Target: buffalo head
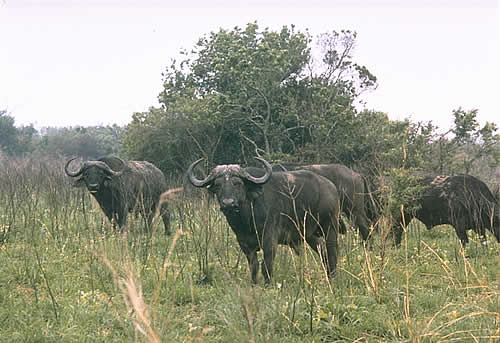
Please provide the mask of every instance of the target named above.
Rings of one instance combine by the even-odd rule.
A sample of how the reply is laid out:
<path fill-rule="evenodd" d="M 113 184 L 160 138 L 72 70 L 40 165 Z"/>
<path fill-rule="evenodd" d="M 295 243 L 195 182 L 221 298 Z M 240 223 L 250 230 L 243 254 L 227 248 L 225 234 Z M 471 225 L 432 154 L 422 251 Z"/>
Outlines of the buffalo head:
<path fill-rule="evenodd" d="M 495 204 L 493 218 L 493 232 L 495 236 L 498 243 L 500 243 L 500 185 L 497 185 L 496 189 L 494 193 L 495 200 Z"/>
<path fill-rule="evenodd" d="M 112 178 L 121 175 L 125 166 L 125 162 L 119 158 L 115 158 L 122 163 L 122 171 L 115 171 L 103 161 L 87 161 L 76 171 L 72 173 L 69 169 L 69 164 L 77 157 L 69 159 L 65 166 L 65 171 L 68 176 L 73 177 L 78 177 L 76 180 L 75 185 L 80 185 L 84 183 L 89 191 L 94 194 L 98 192 L 102 187 L 106 186 L 107 182 L 112 180 Z"/>
<path fill-rule="evenodd" d="M 192 163 L 188 168 L 187 175 L 190 183 L 196 187 L 205 187 L 211 192 L 216 194 L 221 209 L 224 213 L 231 212 L 239 212 L 240 206 L 250 200 L 255 199 L 258 195 L 262 193 L 262 185 L 268 181 L 272 174 L 272 166 L 265 160 L 261 158 L 255 158 L 264 165 L 265 171 L 263 176 L 257 177 L 250 174 L 246 169 L 242 168 L 238 165 L 219 165 L 213 169 L 205 179 L 201 180 L 197 179 L 193 174 L 193 169 L 204 159 L 202 158 Z"/>

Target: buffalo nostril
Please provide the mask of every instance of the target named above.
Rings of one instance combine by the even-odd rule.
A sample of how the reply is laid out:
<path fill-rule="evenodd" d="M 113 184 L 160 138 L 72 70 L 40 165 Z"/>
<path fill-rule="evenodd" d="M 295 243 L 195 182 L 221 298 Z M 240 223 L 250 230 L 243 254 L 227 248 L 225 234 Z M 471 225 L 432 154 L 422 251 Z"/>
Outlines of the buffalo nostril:
<path fill-rule="evenodd" d="M 226 208 L 233 207 L 235 206 L 235 202 L 234 199 L 228 198 L 230 199 L 223 199 L 222 202 L 222 207 Z"/>

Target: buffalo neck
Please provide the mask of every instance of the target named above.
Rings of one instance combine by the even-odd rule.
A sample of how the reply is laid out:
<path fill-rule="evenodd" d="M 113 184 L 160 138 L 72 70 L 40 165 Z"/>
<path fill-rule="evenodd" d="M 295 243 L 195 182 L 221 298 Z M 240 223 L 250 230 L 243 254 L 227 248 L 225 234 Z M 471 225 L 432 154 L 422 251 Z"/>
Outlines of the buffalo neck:
<path fill-rule="evenodd" d="M 251 233 L 256 231 L 255 226 L 259 226 L 260 223 L 259 218 L 262 216 L 259 216 L 259 212 L 262 211 L 262 207 L 258 202 L 256 205 L 254 201 L 248 201 L 240 206 L 239 211 L 227 211 L 223 212 L 229 224 L 233 230 L 236 234 L 241 233 Z"/>

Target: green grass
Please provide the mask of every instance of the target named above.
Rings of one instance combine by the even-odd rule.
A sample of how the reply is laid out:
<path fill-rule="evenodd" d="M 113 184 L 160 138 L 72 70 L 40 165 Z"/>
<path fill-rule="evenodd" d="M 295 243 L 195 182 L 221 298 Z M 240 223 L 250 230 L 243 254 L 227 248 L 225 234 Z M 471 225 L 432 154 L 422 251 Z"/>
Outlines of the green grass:
<path fill-rule="evenodd" d="M 190 200 L 179 199 L 174 206 L 173 235 L 166 237 L 159 219 L 152 235 L 142 232 L 141 220 L 131 217 L 129 231 L 125 236 L 113 230 L 94 201 L 82 190 L 71 187 L 61 171 L 38 173 L 43 162 L 22 168 L 4 166 L 0 171 L 3 180 L 0 191 L 0 342 L 7 342 L 354 342 L 496 342 L 500 340 L 500 247 L 489 233 L 489 246 L 483 247 L 477 235 L 471 234 L 471 242 L 463 251 L 452 228 L 441 227 L 428 231 L 410 224 L 408 235 L 401 248 L 395 248 L 376 234 L 372 245 L 367 250 L 353 231 L 341 237 L 338 271 L 331 283 L 326 279 L 317 255 L 305 248 L 299 257 L 286 247 L 280 247 L 275 262 L 275 273 L 272 285 L 251 284 L 246 260 L 224 218 L 205 193 L 195 193 Z"/>

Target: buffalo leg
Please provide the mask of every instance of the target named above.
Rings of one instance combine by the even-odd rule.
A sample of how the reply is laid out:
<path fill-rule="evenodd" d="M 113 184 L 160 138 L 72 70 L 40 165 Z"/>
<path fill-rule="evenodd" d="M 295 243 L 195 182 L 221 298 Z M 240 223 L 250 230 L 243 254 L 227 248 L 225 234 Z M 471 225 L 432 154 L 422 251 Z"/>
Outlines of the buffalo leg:
<path fill-rule="evenodd" d="M 146 231 L 151 233 L 152 231 L 152 225 L 154 217 L 154 211 L 150 211 L 144 214 L 145 221 Z"/>
<path fill-rule="evenodd" d="M 394 224 L 392 228 L 393 241 L 395 246 L 398 247 L 401 245 L 403 229 L 404 228 L 400 225 L 402 224 L 398 222 L 395 226 Z"/>
<path fill-rule="evenodd" d="M 109 209 L 101 207 L 104 213 L 110 222 L 113 226 L 115 229 L 115 222 L 113 221 L 114 217 L 114 215 L 111 209 Z"/>
<path fill-rule="evenodd" d="M 331 224 L 327 222 L 320 225 L 319 229 L 322 235 L 313 234 L 306 237 L 306 241 L 311 248 L 319 254 L 330 278 L 336 272 L 337 256 L 337 250 L 338 222 Z M 323 228 L 327 228 L 326 233 Z"/>
<path fill-rule="evenodd" d="M 489 230 L 493 233 L 495 237 L 497 242 L 500 243 L 500 227 L 492 225 L 493 226 L 490 226 Z"/>
<path fill-rule="evenodd" d="M 464 225 L 457 223 L 454 227 L 456 233 L 461 242 L 462 246 L 465 247 L 465 246 L 469 241 L 467 233 Z"/>
<path fill-rule="evenodd" d="M 326 236 L 326 245 L 328 264 L 327 266 L 328 274 L 331 278 L 333 276 L 336 270 L 337 258 L 337 251 L 338 243 L 337 239 L 338 233 L 338 223 L 332 223 L 329 229 Z M 334 219 L 331 220 L 334 221 Z"/>
<path fill-rule="evenodd" d="M 326 240 L 322 237 L 314 235 L 306 239 L 309 246 L 321 256 L 322 262 L 326 269 L 330 278 L 335 273 L 337 256 L 337 248 L 336 239 L 333 239 L 333 235 L 327 232 L 328 240 Z M 333 231 L 332 229 L 328 232 Z"/>
<path fill-rule="evenodd" d="M 344 234 L 346 234 L 347 230 L 343 219 L 341 218 L 340 217 L 339 224 L 339 233 Z"/>
<path fill-rule="evenodd" d="M 251 277 L 253 284 L 257 283 L 258 268 L 258 264 L 257 253 L 255 250 L 246 255 L 250 270 Z"/>
<path fill-rule="evenodd" d="M 370 232 L 370 226 L 366 217 L 364 216 L 355 216 L 354 221 L 364 241 L 368 239 Z"/>
<path fill-rule="evenodd" d="M 121 209 L 120 209 L 116 215 L 117 223 L 117 224 L 121 231 L 124 231 L 126 223 L 127 212 Z"/>
<path fill-rule="evenodd" d="M 481 241 L 481 242 L 483 245 L 487 245 L 487 241 L 486 230 L 481 224 L 482 223 L 477 223 L 477 227 L 478 227 L 477 231 L 476 231 L 480 237 Z"/>
<path fill-rule="evenodd" d="M 467 226 L 468 226 L 465 220 L 464 218 L 463 220 L 463 215 L 458 214 L 458 215 L 451 211 L 452 212 L 448 215 L 451 217 L 451 223 L 450 223 L 453 227 L 457 236 L 461 242 L 462 246 L 465 247 L 465 246 L 469 241 L 467 233 Z"/>
<path fill-rule="evenodd" d="M 407 217 L 401 217 L 401 213 L 399 216 L 394 219 L 393 220 L 392 226 L 391 230 L 393 239 L 394 246 L 399 247 L 401 244 L 404 229 L 403 227 L 408 224 L 406 223 L 405 222 L 405 218 L 409 218 Z"/>
<path fill-rule="evenodd" d="M 457 235 L 461 242 L 462 246 L 466 247 L 465 246 L 469 241 L 468 236 L 465 230 L 460 228 L 460 229 L 455 228 L 455 231 Z"/>
<path fill-rule="evenodd" d="M 164 225 L 166 235 L 170 235 L 171 234 L 170 223 L 170 214 L 168 210 L 168 206 L 167 203 L 163 203 L 162 205 L 161 203 L 160 211 Z"/>
<path fill-rule="evenodd" d="M 312 235 L 312 236 L 306 238 L 306 241 L 311 248 L 321 257 L 322 261 L 326 268 L 328 268 L 327 252 L 324 238 L 321 236 Z"/>
<path fill-rule="evenodd" d="M 239 241 L 240 247 L 245 255 L 247 259 L 250 271 L 251 278 L 253 283 L 257 283 L 258 266 L 257 249 L 249 246 Z"/>
<path fill-rule="evenodd" d="M 264 236 L 263 245 L 263 252 L 264 256 L 261 267 L 264 278 L 266 284 L 269 283 L 272 277 L 273 269 L 273 262 L 275 257 L 277 244 L 276 240 L 272 237 Z"/>

